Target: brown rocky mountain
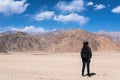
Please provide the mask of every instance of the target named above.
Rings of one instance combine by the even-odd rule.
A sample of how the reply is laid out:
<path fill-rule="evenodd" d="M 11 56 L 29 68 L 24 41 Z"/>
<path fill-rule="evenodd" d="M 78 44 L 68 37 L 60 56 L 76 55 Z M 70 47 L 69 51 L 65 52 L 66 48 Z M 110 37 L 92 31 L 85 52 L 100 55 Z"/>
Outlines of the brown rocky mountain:
<path fill-rule="evenodd" d="M 118 50 L 118 48 L 117 43 L 112 40 L 111 38 L 103 36 L 88 32 L 81 30 L 71 30 L 67 31 L 62 34 L 56 35 L 58 36 L 48 37 L 45 39 L 45 42 L 49 41 L 47 42 L 51 42 L 50 46 L 47 47 L 47 50 L 56 51 L 76 51 L 74 52 L 80 51 L 81 46 L 82 48 L 82 44 L 84 41 L 88 41 L 89 42 L 92 49 L 92 50 L 97 51 L 107 51 L 114 50 Z"/>
<path fill-rule="evenodd" d="M 78 29 L 79 30 L 75 29 L 77 30 L 66 30 L 62 32 L 57 33 L 57 36 L 55 31 L 55 36 L 52 32 L 52 37 L 50 33 L 45 33 L 45 36 L 42 36 L 42 37 L 38 35 L 28 34 L 24 32 L 20 32 L 10 33 L 11 34 L 7 33 L 8 34 L 4 33 L 0 34 L 0 51 L 4 51 L 2 52 L 9 51 L 25 51 L 32 50 L 49 51 L 60 51 L 75 52 L 79 52 L 82 46 L 82 44 L 84 41 L 88 41 L 90 44 L 90 48 L 91 46 L 92 50 L 97 51 L 106 51 L 115 50 L 119 50 L 118 43 L 111 39 L 112 38 L 107 37 L 92 33 Z M 42 35 L 44 35 L 43 32 Z"/>
<path fill-rule="evenodd" d="M 0 36 L 0 47 L 1 49 L 0 50 L 6 51 L 4 50 L 11 51 L 19 51 L 32 50 L 36 50 L 41 49 L 41 45 L 39 39 L 34 38 L 34 36 L 32 36 L 26 33 L 22 32 L 15 32 L 17 33 L 9 34 L 2 34 L 2 36 Z"/>

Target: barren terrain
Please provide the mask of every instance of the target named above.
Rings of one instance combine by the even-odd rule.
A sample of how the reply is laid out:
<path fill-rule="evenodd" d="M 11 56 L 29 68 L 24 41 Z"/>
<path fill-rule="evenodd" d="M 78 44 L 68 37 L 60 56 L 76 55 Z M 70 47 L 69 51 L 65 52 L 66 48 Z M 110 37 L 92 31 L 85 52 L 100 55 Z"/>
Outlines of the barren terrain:
<path fill-rule="evenodd" d="M 82 64 L 81 59 L 79 55 L 79 53 L 66 53 L 68 52 L 62 53 L 53 53 L 55 54 L 48 52 L 50 53 L 40 52 L 11 52 L 8 54 L 1 54 L 0 57 L 0 80 L 119 80 L 120 78 L 120 63 L 119 65 L 120 59 L 120 52 L 94 52 L 93 55 L 91 62 L 91 73 L 96 73 L 96 75 L 89 77 L 88 76 L 82 77 L 81 74 L 81 68 Z"/>

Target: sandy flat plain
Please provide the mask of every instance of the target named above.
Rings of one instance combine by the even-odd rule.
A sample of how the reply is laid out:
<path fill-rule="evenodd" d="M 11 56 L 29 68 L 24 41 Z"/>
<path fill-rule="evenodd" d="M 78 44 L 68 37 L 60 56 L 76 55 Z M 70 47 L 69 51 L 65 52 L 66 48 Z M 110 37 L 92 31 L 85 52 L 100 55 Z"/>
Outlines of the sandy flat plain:
<path fill-rule="evenodd" d="M 82 64 L 81 59 L 79 55 L 79 53 L 66 53 L 68 52 L 62 53 L 54 53 L 36 52 L 11 52 L 8 54 L 0 54 L 0 80 L 120 80 L 120 52 L 116 52 L 94 52 L 93 55 L 91 62 L 91 73 L 96 73 L 96 75 L 89 77 L 88 76 L 82 77 L 81 74 L 81 70 Z"/>

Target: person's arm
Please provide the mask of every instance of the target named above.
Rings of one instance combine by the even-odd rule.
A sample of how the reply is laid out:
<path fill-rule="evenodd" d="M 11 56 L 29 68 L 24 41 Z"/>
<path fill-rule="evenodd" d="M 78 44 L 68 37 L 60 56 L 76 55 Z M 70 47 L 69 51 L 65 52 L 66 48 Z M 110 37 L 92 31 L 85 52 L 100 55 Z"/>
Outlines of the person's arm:
<path fill-rule="evenodd" d="M 89 48 L 90 58 L 92 58 L 92 53 L 91 48 Z"/>

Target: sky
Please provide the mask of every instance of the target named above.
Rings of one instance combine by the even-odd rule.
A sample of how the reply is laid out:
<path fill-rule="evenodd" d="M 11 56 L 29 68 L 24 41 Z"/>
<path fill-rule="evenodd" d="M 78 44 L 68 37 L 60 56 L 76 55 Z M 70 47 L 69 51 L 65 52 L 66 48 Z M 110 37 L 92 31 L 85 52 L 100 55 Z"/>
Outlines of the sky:
<path fill-rule="evenodd" d="M 0 0 L 0 31 L 13 30 L 23 31 L 28 32 L 43 32 L 56 30 L 63 29 L 83 29 L 87 31 L 94 32 L 102 31 L 113 32 L 120 32 L 120 0 Z"/>

